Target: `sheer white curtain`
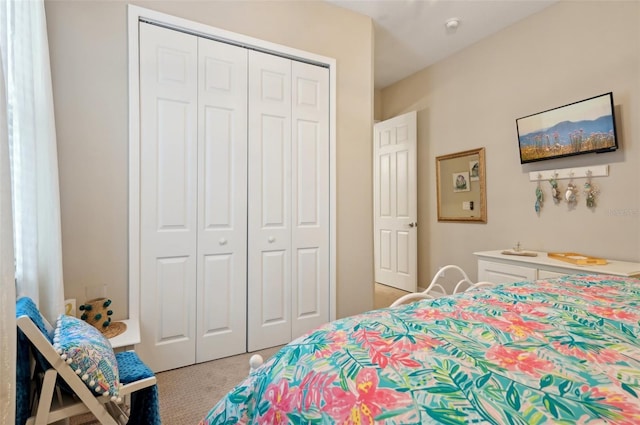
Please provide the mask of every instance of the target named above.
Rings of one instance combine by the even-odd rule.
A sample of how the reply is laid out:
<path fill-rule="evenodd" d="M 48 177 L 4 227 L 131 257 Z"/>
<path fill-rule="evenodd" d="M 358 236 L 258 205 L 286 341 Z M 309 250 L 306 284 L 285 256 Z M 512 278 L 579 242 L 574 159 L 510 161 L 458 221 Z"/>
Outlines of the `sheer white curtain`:
<path fill-rule="evenodd" d="M 0 8 L 0 44 L 5 65 L 5 76 L 8 107 L 8 127 L 12 174 L 12 184 L 17 290 L 17 296 L 29 296 L 37 303 L 42 314 L 51 322 L 63 311 L 64 305 L 57 154 L 48 44 L 44 4 L 43 0 L 1 0 Z"/>
<path fill-rule="evenodd" d="M 6 101 L 2 55 L 0 55 L 0 309 L 1 313 L 0 318 L 0 424 L 7 425 L 15 423 L 15 393 L 16 371 L 15 363 L 16 353 L 15 292 L 12 212 L 9 153 L 7 122 L 7 105 Z"/>

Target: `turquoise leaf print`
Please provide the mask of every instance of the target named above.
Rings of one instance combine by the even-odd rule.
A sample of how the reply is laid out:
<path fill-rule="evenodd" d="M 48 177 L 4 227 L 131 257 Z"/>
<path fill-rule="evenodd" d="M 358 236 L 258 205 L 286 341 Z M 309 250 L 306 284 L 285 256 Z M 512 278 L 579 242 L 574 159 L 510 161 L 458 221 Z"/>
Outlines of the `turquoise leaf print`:
<path fill-rule="evenodd" d="M 545 424 L 640 424 L 640 280 L 615 276 L 584 274 L 508 284 L 366 313 L 330 322 L 288 344 L 214 405 L 199 424 L 347 424 L 351 425 L 450 424 L 540 425 Z"/>

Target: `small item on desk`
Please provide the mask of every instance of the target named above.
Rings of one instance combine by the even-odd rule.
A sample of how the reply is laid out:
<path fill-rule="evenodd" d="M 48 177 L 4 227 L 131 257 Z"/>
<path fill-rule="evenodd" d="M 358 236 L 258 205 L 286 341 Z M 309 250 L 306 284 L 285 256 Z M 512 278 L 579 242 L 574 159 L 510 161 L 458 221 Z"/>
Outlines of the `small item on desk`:
<path fill-rule="evenodd" d="M 112 322 L 110 317 L 114 312 L 109 308 L 111 304 L 111 300 L 106 298 L 96 298 L 87 301 L 78 308 L 82 311 L 81 319 L 95 327 L 107 338 L 112 338 L 126 331 L 126 324 L 122 322 Z"/>
<path fill-rule="evenodd" d="M 505 250 L 501 252 L 501 253 L 505 255 L 513 255 L 522 256 L 535 257 L 539 254 L 535 253 L 537 252 L 523 251 Z"/>
<path fill-rule="evenodd" d="M 604 265 L 609 264 L 607 260 L 602 258 L 592 257 L 582 254 L 570 252 L 563 253 L 559 253 L 549 252 L 547 255 L 548 257 L 578 265 Z"/>
<path fill-rule="evenodd" d="M 534 257 L 538 255 L 536 252 L 525 251 L 521 250 L 521 246 L 519 241 L 512 250 L 505 250 L 501 252 L 502 254 L 507 255 L 512 255 L 525 256 Z"/>

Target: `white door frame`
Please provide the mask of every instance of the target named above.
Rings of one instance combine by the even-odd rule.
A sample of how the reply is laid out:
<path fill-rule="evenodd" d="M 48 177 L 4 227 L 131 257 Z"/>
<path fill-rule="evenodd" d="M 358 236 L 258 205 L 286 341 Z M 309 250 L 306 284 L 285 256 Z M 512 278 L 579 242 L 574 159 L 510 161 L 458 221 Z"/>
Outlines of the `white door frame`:
<path fill-rule="evenodd" d="M 138 23 L 141 19 L 149 22 L 199 35 L 205 37 L 249 47 L 298 60 L 327 67 L 329 71 L 329 161 L 330 175 L 329 190 L 330 194 L 329 247 L 329 318 L 334 321 L 336 317 L 336 104 L 336 83 L 337 67 L 335 59 L 299 50 L 199 23 L 130 4 L 128 8 L 128 72 L 129 94 L 129 319 L 139 320 L 141 296 L 140 290 L 140 133 L 139 70 Z"/>

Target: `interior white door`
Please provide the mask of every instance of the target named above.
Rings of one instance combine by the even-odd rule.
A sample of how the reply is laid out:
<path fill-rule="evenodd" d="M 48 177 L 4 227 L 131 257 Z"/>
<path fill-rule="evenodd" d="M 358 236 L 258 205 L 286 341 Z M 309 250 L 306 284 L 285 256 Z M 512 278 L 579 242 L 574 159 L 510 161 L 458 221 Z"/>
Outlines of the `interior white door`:
<path fill-rule="evenodd" d="M 197 37 L 147 24 L 139 23 L 140 55 L 141 162 L 140 167 L 140 319 L 141 343 L 136 347 L 142 359 L 156 372 L 195 363 L 195 349 L 197 202 Z"/>
<path fill-rule="evenodd" d="M 255 51 L 250 51 L 249 56 L 248 185 L 249 198 L 248 219 L 248 350 L 252 351 L 289 342 L 291 338 L 291 135 L 291 60 Z"/>
<path fill-rule="evenodd" d="M 292 340 L 316 327 L 329 321 L 329 190 L 329 73 L 328 68 L 292 61 L 292 173 L 291 181 L 292 209 Z"/>
<path fill-rule="evenodd" d="M 246 300 L 247 188 L 247 49 L 203 38 L 198 38 L 199 81 L 198 102 L 198 227 L 197 255 L 196 363 L 246 352 Z"/>
<path fill-rule="evenodd" d="M 374 226 L 375 278 L 376 282 L 412 292 L 417 291 L 417 178 L 416 174 L 417 148 L 417 130 L 416 111 L 386 120 L 374 125 Z"/>

